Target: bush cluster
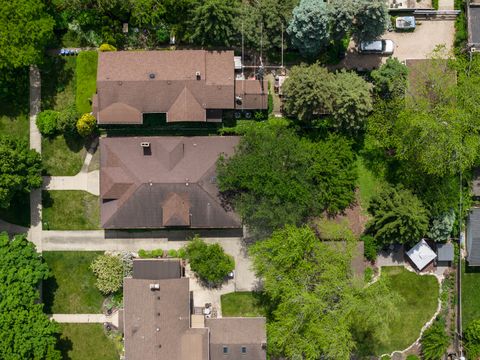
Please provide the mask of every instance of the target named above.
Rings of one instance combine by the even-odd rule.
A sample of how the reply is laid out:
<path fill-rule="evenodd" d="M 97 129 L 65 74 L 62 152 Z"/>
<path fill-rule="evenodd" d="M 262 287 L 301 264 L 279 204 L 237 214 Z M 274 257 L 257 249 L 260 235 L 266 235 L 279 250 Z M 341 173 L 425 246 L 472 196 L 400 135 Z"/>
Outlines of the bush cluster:
<path fill-rule="evenodd" d="M 147 250 L 141 249 L 138 252 L 138 256 L 141 258 L 158 258 L 166 256 L 172 258 L 185 258 L 186 250 L 182 248 L 178 250 L 172 249 L 171 249 L 166 252 L 162 249 Z"/>
<path fill-rule="evenodd" d="M 101 45 L 99 45 L 101 46 L 97 49 L 102 52 L 117 51 L 116 47 L 115 47 L 112 45 L 105 43 Z"/>
<path fill-rule="evenodd" d="M 377 256 L 378 246 L 373 236 L 367 235 L 365 235 L 361 237 L 361 241 L 365 242 L 364 243 L 364 257 L 368 260 L 372 262 L 376 260 Z"/>
<path fill-rule="evenodd" d="M 76 124 L 76 128 L 78 132 L 81 136 L 86 137 L 90 135 L 95 131 L 96 127 L 96 121 L 95 117 L 91 114 L 90 113 L 86 113 L 82 115 L 82 116 L 77 122 Z"/>
<path fill-rule="evenodd" d="M 75 130 L 75 126 L 77 119 L 77 114 L 76 110 L 74 106 L 71 106 L 61 111 L 50 110 L 46 110 L 41 112 L 37 115 L 36 123 L 38 128 L 40 132 L 43 136 L 50 137 L 56 135 L 60 133 L 67 134 L 72 134 Z"/>

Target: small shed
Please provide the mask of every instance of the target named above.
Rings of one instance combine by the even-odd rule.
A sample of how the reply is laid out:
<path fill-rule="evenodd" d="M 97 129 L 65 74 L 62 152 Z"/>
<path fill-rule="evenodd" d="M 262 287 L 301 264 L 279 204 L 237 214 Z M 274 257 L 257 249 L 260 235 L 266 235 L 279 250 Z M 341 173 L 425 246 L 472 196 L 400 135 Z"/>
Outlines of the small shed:
<path fill-rule="evenodd" d="M 454 260 L 454 247 L 452 243 L 439 243 L 441 244 L 437 244 L 437 265 L 440 266 L 451 266 L 451 265 Z"/>
<path fill-rule="evenodd" d="M 407 252 L 407 255 L 411 260 L 420 272 L 422 270 L 435 259 L 437 255 L 430 247 L 424 239 L 423 239 Z"/>

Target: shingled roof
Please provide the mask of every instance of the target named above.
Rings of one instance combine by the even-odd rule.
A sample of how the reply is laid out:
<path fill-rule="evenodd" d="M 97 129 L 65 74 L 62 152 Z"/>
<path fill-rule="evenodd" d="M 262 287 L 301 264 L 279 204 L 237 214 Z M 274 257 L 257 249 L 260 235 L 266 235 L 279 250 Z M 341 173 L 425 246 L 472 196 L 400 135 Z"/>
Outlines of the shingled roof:
<path fill-rule="evenodd" d="M 238 95 L 243 99 L 240 109 L 268 109 L 267 99 L 268 89 L 267 82 L 256 80 L 235 80 L 233 51 L 223 51 L 215 52 L 200 50 L 182 50 L 180 51 L 124 51 L 99 53 L 97 76 L 97 93 L 93 98 L 93 112 L 99 124 L 143 124 L 143 113 L 166 113 L 167 122 L 207 121 L 207 110 L 222 110 L 235 109 L 235 88 L 238 87 Z"/>
<path fill-rule="evenodd" d="M 467 245 L 467 261 L 470 266 L 480 266 L 480 208 L 472 208 L 470 212 L 467 222 L 467 240 L 466 238 Z"/>
<path fill-rule="evenodd" d="M 216 182 L 216 162 L 220 154 L 232 155 L 240 137 L 205 136 L 203 137 L 146 137 L 106 138 L 100 139 L 100 164 L 101 223 L 104 228 L 114 229 L 182 227 L 199 228 L 241 228 L 241 221 L 236 214 L 222 205 Z"/>

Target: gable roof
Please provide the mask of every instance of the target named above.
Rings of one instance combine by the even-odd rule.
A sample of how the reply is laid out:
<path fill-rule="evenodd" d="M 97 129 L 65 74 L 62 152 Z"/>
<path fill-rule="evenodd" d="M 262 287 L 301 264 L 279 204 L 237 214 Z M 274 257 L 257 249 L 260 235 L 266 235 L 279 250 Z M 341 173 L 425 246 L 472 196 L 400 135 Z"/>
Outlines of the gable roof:
<path fill-rule="evenodd" d="M 216 183 L 216 162 L 220 154 L 232 155 L 240 137 L 205 136 L 203 137 L 146 137 L 100 138 L 100 164 L 101 223 L 104 228 L 113 229 L 144 228 L 163 228 L 169 226 L 177 226 L 197 228 L 241 228 L 241 221 L 236 214 L 223 206 Z M 149 143 L 149 148 L 142 148 L 141 143 Z"/>
<path fill-rule="evenodd" d="M 480 266 L 480 208 L 472 208 L 470 212 L 467 222 L 467 261 L 470 266 Z"/>
<path fill-rule="evenodd" d="M 421 271 L 423 269 L 438 256 L 436 254 L 429 246 L 423 238 L 420 242 L 419 242 L 407 252 L 407 254 L 417 268 L 417 269 Z"/>
<path fill-rule="evenodd" d="M 201 50 L 179 50 L 175 51 L 133 51 L 99 52 L 97 79 L 97 95 L 94 100 L 94 113 L 99 124 L 139 124 L 143 122 L 142 113 L 167 113 L 167 122 L 184 121 L 206 121 L 206 109 L 234 109 L 234 60 L 233 51 L 212 52 Z"/>
<path fill-rule="evenodd" d="M 172 279 L 181 278 L 181 268 L 180 261 L 175 259 L 133 259 L 133 278 L 138 279 L 151 280 Z"/>

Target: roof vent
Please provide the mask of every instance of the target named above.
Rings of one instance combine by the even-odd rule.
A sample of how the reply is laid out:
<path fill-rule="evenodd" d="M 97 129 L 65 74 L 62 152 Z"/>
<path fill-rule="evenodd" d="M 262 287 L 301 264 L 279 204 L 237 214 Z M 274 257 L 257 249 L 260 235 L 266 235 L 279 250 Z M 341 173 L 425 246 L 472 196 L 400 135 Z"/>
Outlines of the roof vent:
<path fill-rule="evenodd" d="M 150 142 L 141 142 L 141 147 L 144 148 L 149 148 L 150 146 Z"/>
<path fill-rule="evenodd" d="M 155 79 L 155 74 L 154 73 L 150 73 L 149 76 L 150 79 Z"/>
<path fill-rule="evenodd" d="M 160 284 L 158 283 L 154 283 L 156 284 L 150 284 L 149 287 L 151 291 L 160 290 Z"/>
<path fill-rule="evenodd" d="M 201 75 L 200 71 L 197 71 L 196 74 L 196 80 L 201 80 Z"/>

